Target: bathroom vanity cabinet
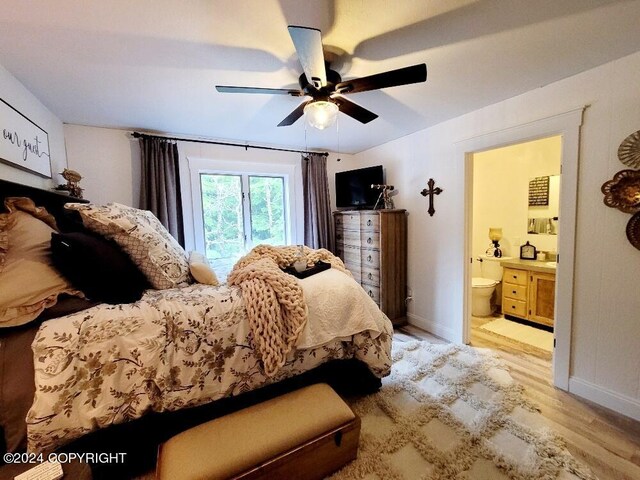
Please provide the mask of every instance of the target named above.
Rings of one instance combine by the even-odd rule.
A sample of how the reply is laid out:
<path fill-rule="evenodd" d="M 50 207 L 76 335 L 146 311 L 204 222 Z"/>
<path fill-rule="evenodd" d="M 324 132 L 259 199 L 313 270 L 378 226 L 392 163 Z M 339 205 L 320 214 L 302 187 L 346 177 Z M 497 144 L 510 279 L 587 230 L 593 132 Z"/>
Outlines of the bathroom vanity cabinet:
<path fill-rule="evenodd" d="M 334 212 L 336 255 L 340 257 L 355 279 L 395 325 L 404 322 L 406 313 L 407 282 L 407 218 L 405 209 L 396 209 L 392 210 L 363 210 Z"/>
<path fill-rule="evenodd" d="M 508 315 L 548 326 L 554 326 L 555 280 L 555 268 L 547 266 L 544 262 L 535 262 L 529 263 L 517 260 L 501 262 L 504 268 L 502 291 L 502 314 Z"/>

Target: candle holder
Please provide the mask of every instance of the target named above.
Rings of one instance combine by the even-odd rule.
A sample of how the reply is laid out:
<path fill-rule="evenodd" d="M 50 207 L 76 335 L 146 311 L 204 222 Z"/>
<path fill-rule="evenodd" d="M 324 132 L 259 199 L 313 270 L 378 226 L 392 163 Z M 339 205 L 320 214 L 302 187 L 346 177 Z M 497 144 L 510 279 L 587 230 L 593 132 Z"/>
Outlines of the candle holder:
<path fill-rule="evenodd" d="M 499 258 L 502 257 L 502 251 L 499 242 L 502 238 L 502 228 L 490 227 L 489 232 L 489 237 L 493 245 L 486 251 L 487 255 L 497 257 Z"/>

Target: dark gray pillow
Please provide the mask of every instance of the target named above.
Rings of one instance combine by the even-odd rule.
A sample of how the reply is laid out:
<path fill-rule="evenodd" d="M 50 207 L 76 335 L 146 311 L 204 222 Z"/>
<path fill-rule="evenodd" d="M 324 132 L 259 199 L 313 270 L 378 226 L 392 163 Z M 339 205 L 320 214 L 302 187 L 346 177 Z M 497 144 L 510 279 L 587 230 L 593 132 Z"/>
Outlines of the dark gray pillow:
<path fill-rule="evenodd" d="M 84 232 L 73 232 L 69 233 L 52 233 L 51 247 L 54 266 L 71 282 L 74 287 L 80 290 L 91 300 L 113 304 L 131 303 L 140 299 L 146 289 L 151 287 L 145 277 L 127 255 L 116 243 L 95 234 Z"/>

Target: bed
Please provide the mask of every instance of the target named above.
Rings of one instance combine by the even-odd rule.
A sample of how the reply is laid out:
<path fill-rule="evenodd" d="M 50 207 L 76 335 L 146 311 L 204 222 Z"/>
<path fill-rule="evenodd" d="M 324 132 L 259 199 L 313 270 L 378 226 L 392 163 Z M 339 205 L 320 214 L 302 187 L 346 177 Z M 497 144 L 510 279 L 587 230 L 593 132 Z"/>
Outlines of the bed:
<path fill-rule="evenodd" d="M 295 345 L 276 370 L 266 373 L 254 325 L 249 321 L 242 288 L 230 285 L 177 284 L 171 288 L 147 289 L 139 301 L 119 304 L 96 303 L 73 295 L 46 310 L 35 320 L 26 325 L 0 329 L 0 378 L 2 390 L 0 410 L 6 450 L 17 451 L 25 447 L 24 426 L 15 426 L 27 416 L 29 451 L 36 452 L 64 451 L 127 452 L 126 465 L 95 465 L 94 478 L 124 477 L 148 468 L 158 444 L 173 434 L 214 417 L 314 381 L 327 381 L 339 390 L 365 392 L 379 388 L 381 378 L 389 373 L 392 325 L 351 277 L 334 268 L 300 281 L 309 318 L 297 334 Z M 69 197 L 0 180 L 0 200 L 13 196 L 29 197 L 56 217 L 61 230 L 75 227 L 63 207 Z"/>

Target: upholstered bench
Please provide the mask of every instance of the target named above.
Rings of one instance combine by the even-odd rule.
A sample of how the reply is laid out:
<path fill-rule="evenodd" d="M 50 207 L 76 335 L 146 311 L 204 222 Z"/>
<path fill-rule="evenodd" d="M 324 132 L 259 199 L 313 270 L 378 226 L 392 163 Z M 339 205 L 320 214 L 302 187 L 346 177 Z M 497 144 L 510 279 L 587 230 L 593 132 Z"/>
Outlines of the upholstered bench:
<path fill-rule="evenodd" d="M 321 479 L 356 458 L 360 431 L 360 420 L 333 390 L 327 384 L 318 384 L 300 389 L 213 420 L 176 435 L 161 446 L 158 455 L 156 478 L 160 480 L 243 479 Z"/>

